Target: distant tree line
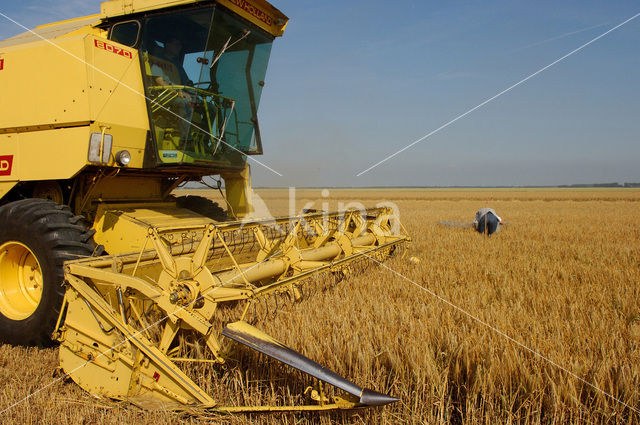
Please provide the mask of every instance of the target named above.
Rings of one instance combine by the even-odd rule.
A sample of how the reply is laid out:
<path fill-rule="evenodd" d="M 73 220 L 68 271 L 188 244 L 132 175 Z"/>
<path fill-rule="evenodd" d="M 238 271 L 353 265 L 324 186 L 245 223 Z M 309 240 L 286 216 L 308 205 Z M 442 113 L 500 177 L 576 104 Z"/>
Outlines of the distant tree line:
<path fill-rule="evenodd" d="M 603 183 L 583 184 L 561 185 L 557 187 L 579 188 L 600 187 L 640 187 L 640 183 L 625 182 L 623 184 L 616 182 L 612 183 Z"/>

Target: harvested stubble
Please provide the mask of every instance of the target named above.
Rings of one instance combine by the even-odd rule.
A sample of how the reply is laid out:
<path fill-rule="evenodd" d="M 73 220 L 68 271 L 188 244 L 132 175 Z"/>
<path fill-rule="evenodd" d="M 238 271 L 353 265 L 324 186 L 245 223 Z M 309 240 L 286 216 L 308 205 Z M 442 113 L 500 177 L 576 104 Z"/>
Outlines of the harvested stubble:
<path fill-rule="evenodd" d="M 414 240 L 408 254 L 421 260 L 418 265 L 397 257 L 384 264 L 632 407 L 639 409 L 640 275 L 640 190 L 498 190 L 494 191 L 414 190 L 331 190 L 329 208 L 354 199 L 371 206 L 383 198 L 399 205 L 403 222 Z M 609 397 L 384 267 L 372 265 L 364 274 L 351 276 L 334 286 L 323 288 L 302 302 L 287 307 L 273 318 L 258 324 L 266 332 L 360 384 L 391 393 L 402 401 L 392 406 L 346 414 L 263 415 L 230 417 L 214 416 L 216 422 L 273 424 L 280 423 L 471 423 L 640 423 L 640 414 Z M 129 406 L 94 399 L 73 384 L 58 382 L 3 414 L 3 423 L 199 423 L 207 420 L 164 412 L 143 412 Z M 313 381 L 264 357 L 240 348 L 233 363 L 202 376 L 209 380 L 212 394 L 225 402 L 241 404 L 300 401 L 296 396 Z M 40 350 L 4 346 L 0 348 L 0 409 L 52 381 L 56 349 Z M 468 229 L 437 226 L 441 220 L 469 221 L 486 200 L 511 225 L 487 239 Z M 266 190 L 259 192 L 276 214 L 288 214 L 287 190 Z M 298 209 L 308 201 L 323 199 L 319 190 L 298 191 Z"/>

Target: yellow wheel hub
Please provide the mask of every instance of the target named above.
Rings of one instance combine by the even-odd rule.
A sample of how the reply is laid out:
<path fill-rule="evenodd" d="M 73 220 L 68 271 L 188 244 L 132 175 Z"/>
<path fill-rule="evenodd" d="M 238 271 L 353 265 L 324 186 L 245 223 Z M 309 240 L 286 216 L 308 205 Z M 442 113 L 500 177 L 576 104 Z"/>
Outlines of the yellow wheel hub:
<path fill-rule="evenodd" d="M 14 241 L 10 241 L 0 245 L 0 313 L 11 320 L 24 320 L 34 313 L 41 299 L 43 288 L 43 278 L 41 268 L 33 252 L 24 244 Z"/>

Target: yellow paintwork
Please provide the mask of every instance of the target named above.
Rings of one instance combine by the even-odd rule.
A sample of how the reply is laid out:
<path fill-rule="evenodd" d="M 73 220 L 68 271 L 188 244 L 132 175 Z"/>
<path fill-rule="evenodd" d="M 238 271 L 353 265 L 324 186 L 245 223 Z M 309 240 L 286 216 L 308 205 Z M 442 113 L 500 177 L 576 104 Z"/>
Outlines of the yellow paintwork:
<path fill-rule="evenodd" d="M 252 186 L 250 168 L 250 164 L 245 164 L 245 168 L 240 172 L 228 172 L 221 175 L 225 182 L 225 189 L 227 202 L 231 205 L 232 213 L 237 218 L 242 218 L 252 213 L 253 212 L 252 193 Z"/>
<path fill-rule="evenodd" d="M 209 396 L 171 362 L 168 356 L 153 345 L 144 334 L 119 320 L 119 315 L 107 301 L 80 279 L 70 277 L 71 290 L 67 292 L 65 299 L 72 314 L 66 317 L 64 326 L 60 334 L 65 343 L 61 345 L 59 354 L 61 367 L 74 373 L 74 379 L 82 386 L 93 393 L 115 398 L 130 397 L 132 401 L 145 405 L 145 400 L 154 401 L 157 407 L 163 403 L 172 404 L 193 404 L 214 405 L 214 400 Z M 118 330 L 115 332 L 105 332 L 104 326 Z M 128 339 L 123 343 L 121 334 Z M 88 368 L 87 361 L 91 361 Z"/>
<path fill-rule="evenodd" d="M 94 43 L 103 41 L 94 35 L 80 35 L 55 41 L 62 50 L 54 48 L 46 41 L 40 41 L 21 46 L 8 47 L 1 56 L 5 59 L 5 67 L 0 73 L 3 97 L 11 100 L 0 103 L 0 134 L 13 145 L 19 142 L 20 149 L 13 148 L 20 167 L 15 174 L 26 180 L 36 180 L 45 178 L 38 174 L 47 174 L 49 178 L 70 178 L 87 165 L 87 153 L 90 134 L 105 131 L 113 136 L 112 154 L 123 149 L 130 151 L 132 159 L 129 167 L 142 167 L 146 136 L 149 124 L 137 51 L 130 48 L 126 50 L 131 57 L 122 56 L 97 47 Z M 40 57 L 43 63 L 56 64 L 43 69 L 34 67 L 33 57 Z M 65 161 L 55 161 L 56 165 L 42 161 L 60 157 L 61 152 L 66 155 Z M 36 109 L 33 103 L 41 99 L 55 99 L 55 102 L 41 102 Z M 113 154 L 107 165 L 115 165 Z M 3 148 L 3 153 L 10 149 Z"/>
<path fill-rule="evenodd" d="M 32 30 L 28 31 L 22 33 L 4 40 L 0 41 L 0 51 L 8 47 L 28 44 L 34 42 L 38 42 L 43 39 L 48 40 L 58 39 L 66 37 L 72 37 L 92 31 L 96 34 L 100 34 L 101 30 L 93 27 L 101 22 L 99 15 L 92 15 L 38 26 Z"/>
<path fill-rule="evenodd" d="M 87 20 L 91 20 L 97 23 L 100 20 L 101 16 L 100 14 L 89 15 L 80 17 L 72 18 L 65 20 L 40 25 L 36 27 L 36 30 L 47 29 L 52 27 L 75 23 L 79 22 L 83 22 Z"/>
<path fill-rule="evenodd" d="M 20 180 L 38 180 L 65 179 L 73 177 L 86 163 L 86 147 L 90 132 L 88 127 L 74 127 L 74 128 L 50 130 L 37 132 L 20 133 L 15 135 L 18 143 L 18 147 L 14 160 L 14 175 L 18 176 Z M 60 150 L 60 146 L 65 146 L 64 150 Z"/>
<path fill-rule="evenodd" d="M 145 241 L 149 227 L 165 227 L 175 225 L 190 227 L 203 225 L 212 221 L 189 210 L 176 208 L 175 203 L 165 203 L 125 204 L 115 204 L 101 203 L 98 207 L 95 223 L 93 227 L 96 231 L 94 239 L 97 243 L 103 245 L 106 251 L 112 254 L 120 254 L 140 251 Z"/>
<path fill-rule="evenodd" d="M 43 285 L 43 278 L 39 262 L 29 247 L 18 241 L 8 241 L 0 246 L 0 313 L 12 320 L 23 320 L 32 315 L 38 306 L 42 295 Z"/>
<path fill-rule="evenodd" d="M 97 41 L 99 45 L 104 41 L 93 37 L 84 38 L 86 57 L 93 66 L 88 69 L 90 120 L 94 122 L 94 132 L 98 132 L 103 125 L 107 127 L 106 132 L 113 136 L 112 157 L 108 165 L 115 165 L 113 155 L 120 150 L 125 149 L 131 153 L 131 161 L 128 167 L 133 168 L 141 168 L 143 164 L 143 157 L 149 124 L 141 71 L 137 50 L 119 44 L 112 41 L 105 42 L 111 45 L 119 47 L 129 54 L 131 58 L 116 54 L 96 46 Z"/>
<path fill-rule="evenodd" d="M 90 106 L 86 60 L 86 49 L 83 35 L 54 41 L 59 49 L 42 40 L 3 49 L 4 68 L 0 73 L 0 83 L 2 87 L 3 101 L 0 105 L 0 132 L 18 132 L 25 128 L 36 126 L 57 125 L 90 121 Z M 43 101 L 46 99 L 55 99 L 55 101 Z M 40 59 L 34 62 L 34 56 Z"/>

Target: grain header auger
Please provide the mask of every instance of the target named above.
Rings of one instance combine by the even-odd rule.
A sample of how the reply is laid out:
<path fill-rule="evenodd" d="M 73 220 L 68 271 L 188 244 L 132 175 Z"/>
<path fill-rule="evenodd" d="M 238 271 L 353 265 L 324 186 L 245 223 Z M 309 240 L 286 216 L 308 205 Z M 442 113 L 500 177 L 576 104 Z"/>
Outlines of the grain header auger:
<path fill-rule="evenodd" d="M 267 220 L 252 219 L 251 181 L 248 157 L 262 153 L 257 111 L 272 42 L 284 32 L 288 18 L 264 0 L 112 0 L 103 2 L 100 14 L 43 26 L 0 42 L 0 185 L 0 339 L 7 344 L 47 345 L 52 337 L 60 343 L 60 367 L 76 383 L 93 394 L 150 406 L 215 409 L 222 411 L 325 410 L 387 404 L 397 399 L 356 385 L 253 327 L 262 304 L 277 309 L 269 300 L 297 300 L 322 276 L 335 278 L 404 249 L 409 239 L 392 208 L 303 213 L 299 216 Z M 317 388 L 310 391 L 311 404 L 223 407 L 204 390 L 190 366 L 223 364 L 237 342 L 318 378 Z M 226 211 L 203 197 L 171 195 L 178 185 L 201 180 L 206 176 L 219 176 L 224 182 Z M 348 395 L 328 397 L 321 383 L 329 383 Z"/>

